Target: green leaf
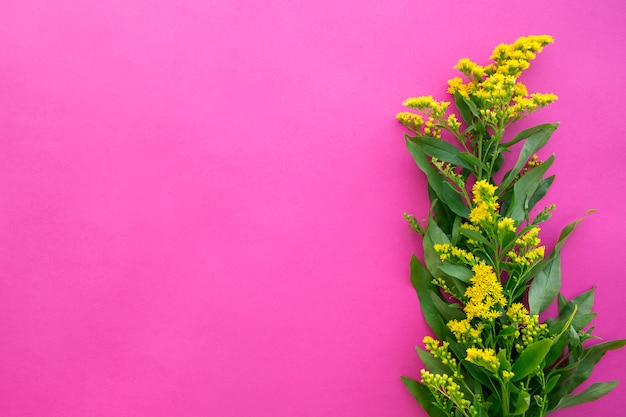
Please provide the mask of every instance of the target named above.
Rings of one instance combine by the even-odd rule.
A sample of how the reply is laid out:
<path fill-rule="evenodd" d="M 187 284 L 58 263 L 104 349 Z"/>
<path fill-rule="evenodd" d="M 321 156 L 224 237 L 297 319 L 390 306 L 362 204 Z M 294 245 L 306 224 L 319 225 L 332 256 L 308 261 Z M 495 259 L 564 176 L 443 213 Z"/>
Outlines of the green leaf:
<path fill-rule="evenodd" d="M 560 324 L 560 329 L 561 329 L 558 333 L 553 339 L 552 345 L 545 359 L 547 365 L 552 365 L 563 353 L 565 348 L 569 343 L 569 334 L 571 333 L 566 331 L 571 327 L 571 323 L 577 312 L 577 306 L 574 306 L 574 310 L 570 316 L 564 324 Z M 553 333 L 553 329 L 549 326 L 550 333 Z"/>
<path fill-rule="evenodd" d="M 554 374 L 561 373 L 561 378 L 560 382 L 557 386 L 550 394 L 549 398 L 551 404 L 556 404 L 564 397 L 569 394 L 582 383 L 588 379 L 594 367 L 608 351 L 618 349 L 626 345 L 626 339 L 622 339 L 596 344 L 584 350 L 583 354 L 577 362 L 568 365 L 563 368 L 555 370 Z"/>
<path fill-rule="evenodd" d="M 459 193 L 449 181 L 443 180 L 441 187 L 441 194 L 440 196 L 443 202 L 449 207 L 451 211 L 460 216 L 466 218 L 469 216 L 469 210 L 463 201 Z"/>
<path fill-rule="evenodd" d="M 443 300 L 434 292 L 430 292 L 430 296 L 433 304 L 439 313 L 444 322 L 446 323 L 451 320 L 461 320 L 465 318 L 465 314 L 459 310 L 449 303 Z"/>
<path fill-rule="evenodd" d="M 504 155 L 501 154 L 503 153 L 499 153 L 497 157 L 492 170 L 492 175 L 500 170 L 504 163 Z"/>
<path fill-rule="evenodd" d="M 441 360 L 434 357 L 433 354 L 428 351 L 422 349 L 416 346 L 416 350 L 426 369 L 430 372 L 434 374 L 451 374 L 451 369 L 447 366 L 443 364 Z"/>
<path fill-rule="evenodd" d="M 459 157 L 467 162 L 472 165 L 472 167 L 478 166 L 480 168 L 485 171 L 487 170 L 487 166 L 485 165 L 483 161 L 482 161 L 474 155 L 470 153 L 466 152 L 460 152 Z"/>
<path fill-rule="evenodd" d="M 446 275 L 457 279 L 465 283 L 469 283 L 470 278 L 475 274 L 471 270 L 464 266 L 445 263 L 439 267 L 439 271 Z"/>
<path fill-rule="evenodd" d="M 531 373 L 542 363 L 552 344 L 552 340 L 546 339 L 532 343 L 525 349 L 512 366 L 512 371 L 514 374 L 512 381 L 517 381 L 522 379 Z"/>
<path fill-rule="evenodd" d="M 554 155 L 551 155 L 544 163 L 528 172 L 515 182 L 513 190 L 513 195 L 511 203 L 508 209 L 507 217 L 510 217 L 519 222 L 523 220 L 525 216 L 530 210 L 530 206 L 529 205 L 531 197 L 533 196 L 539 185 L 542 177 L 554 161 Z"/>
<path fill-rule="evenodd" d="M 534 193 L 531 197 L 529 201 L 529 209 L 532 209 L 545 195 L 554 181 L 556 175 L 552 175 L 552 176 L 542 179 Z"/>
<path fill-rule="evenodd" d="M 422 151 L 427 155 L 442 161 L 466 168 L 472 169 L 473 165 L 460 156 L 460 152 L 458 148 L 451 144 L 440 139 L 424 136 L 417 136 L 412 139 L 413 142 L 419 145 Z"/>
<path fill-rule="evenodd" d="M 454 95 L 455 104 L 460 113 L 461 117 L 470 128 L 473 123 L 473 116 L 478 117 L 478 113 L 474 103 L 467 99 L 457 91 Z"/>
<path fill-rule="evenodd" d="M 573 384 L 572 384 L 570 392 L 589 377 L 594 367 L 599 361 L 609 350 L 613 350 L 621 348 L 626 345 L 626 339 L 622 339 L 620 340 L 615 340 L 593 345 L 586 349 L 580 361 L 572 380 Z"/>
<path fill-rule="evenodd" d="M 552 128 L 552 132 L 558 127 L 559 123 L 552 124 L 543 124 L 532 127 L 520 132 L 510 141 L 501 144 L 500 146 L 509 148 L 513 145 L 531 136 L 532 135 L 545 133 L 547 131 L 549 132 Z M 533 152 L 529 153 L 532 155 Z"/>
<path fill-rule="evenodd" d="M 406 145 L 409 152 L 418 166 L 427 177 L 428 183 L 438 197 L 441 198 L 441 182 L 444 177 L 433 167 L 429 159 L 418 144 L 414 142 L 410 136 L 406 135 Z"/>
<path fill-rule="evenodd" d="M 436 400 L 431 392 L 427 387 L 415 380 L 405 377 L 401 377 L 402 381 L 412 395 L 426 412 L 431 417 L 447 417 L 447 414 L 443 410 L 436 406 Z"/>
<path fill-rule="evenodd" d="M 417 257 L 413 256 L 411 260 L 411 281 L 417 293 L 422 313 L 427 323 L 434 333 L 439 339 L 444 340 L 448 333 L 448 330 L 441 318 L 438 309 L 434 304 L 430 294 L 438 289 L 432 283 L 432 276 L 422 264 Z"/>
<path fill-rule="evenodd" d="M 530 405 L 530 395 L 529 393 L 525 391 L 521 391 L 518 396 L 515 409 L 511 415 L 519 415 L 525 413 L 528 409 Z"/>
<path fill-rule="evenodd" d="M 459 216 L 455 216 L 453 224 L 452 229 L 450 240 L 451 245 L 455 246 L 458 244 L 459 236 L 459 230 L 461 223 L 462 218 Z"/>
<path fill-rule="evenodd" d="M 592 289 L 582 293 L 570 301 L 568 301 L 561 295 L 559 295 L 559 317 L 548 319 L 546 323 L 552 332 L 556 328 L 562 328 L 563 324 L 562 323 L 574 313 L 574 317 L 571 323 L 577 332 L 579 331 L 589 324 L 595 316 L 595 313 L 590 312 L 593 305 L 595 288 L 594 286 Z"/>
<path fill-rule="evenodd" d="M 559 409 L 578 405 L 587 402 L 594 401 L 607 394 L 615 388 L 619 381 L 612 381 L 610 382 L 604 382 L 591 384 L 591 385 L 579 394 L 571 395 L 565 397 L 560 400 L 555 409 Z"/>
<path fill-rule="evenodd" d="M 450 210 L 448 206 L 440 201 L 439 198 L 429 183 L 428 188 L 429 199 L 433 202 L 430 214 L 444 233 L 450 234 L 453 227 L 453 223 L 452 219 L 455 219 L 457 216 Z"/>
<path fill-rule="evenodd" d="M 522 148 L 515 166 L 505 175 L 499 189 L 504 191 L 509 185 L 531 157 L 535 153 L 545 145 L 550 137 L 558 126 L 558 122 L 554 124 L 543 124 L 525 130 L 519 133 L 511 141 L 501 145 L 507 148 L 524 139 L 527 139 Z"/>
<path fill-rule="evenodd" d="M 595 212 L 595 210 L 588 210 L 582 217 L 571 223 L 567 225 L 563 228 L 555 245 L 555 250 L 560 250 L 564 244 L 567 239 L 575 229 L 579 223 L 583 221 L 586 216 L 591 213 Z"/>
<path fill-rule="evenodd" d="M 486 237 L 483 236 L 483 235 L 476 231 L 469 229 L 461 227 L 459 231 L 461 235 L 462 235 L 483 245 L 489 247 L 489 242 Z"/>
<path fill-rule="evenodd" d="M 556 298 L 559 292 L 561 285 L 561 275 L 560 254 L 558 254 L 552 259 L 551 259 L 546 267 L 540 271 L 530 284 L 529 293 L 529 306 L 531 315 L 539 314 L 545 310 Z"/>
<path fill-rule="evenodd" d="M 440 229 L 436 221 L 435 222 L 431 217 L 428 222 L 423 242 L 425 264 L 427 268 L 432 274 L 437 275 L 439 274 L 439 268 L 443 265 L 438 254 L 434 249 L 434 244 L 449 244 L 450 242 L 447 235 Z"/>
<path fill-rule="evenodd" d="M 560 378 L 560 375 L 557 374 L 549 378 L 546 385 L 546 393 L 548 393 L 552 391 L 556 385 L 556 384 Z"/>
<path fill-rule="evenodd" d="M 427 177 L 429 188 L 440 201 L 443 206 L 448 206 L 455 214 L 462 215 L 470 212 L 463 203 L 457 192 L 443 175 L 436 170 L 420 145 L 414 141 L 420 138 L 414 138 L 406 135 L 406 146 L 418 166 Z M 439 221 L 446 218 L 438 214 Z M 431 201 L 435 200 L 431 194 Z"/>

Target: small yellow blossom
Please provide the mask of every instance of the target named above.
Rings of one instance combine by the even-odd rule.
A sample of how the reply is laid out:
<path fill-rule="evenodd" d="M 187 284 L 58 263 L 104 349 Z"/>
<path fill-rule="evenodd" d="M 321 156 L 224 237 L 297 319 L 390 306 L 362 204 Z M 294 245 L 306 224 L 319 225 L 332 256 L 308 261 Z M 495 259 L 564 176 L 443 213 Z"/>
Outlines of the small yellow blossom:
<path fill-rule="evenodd" d="M 498 225 L 497 226 L 499 231 L 503 233 L 510 232 L 514 232 L 516 231 L 515 222 L 513 219 L 507 217 L 503 217 L 498 221 Z"/>
<path fill-rule="evenodd" d="M 506 305 L 506 300 L 503 294 L 502 286 L 495 274 L 491 266 L 483 263 L 479 263 L 472 268 L 474 275 L 470 280 L 471 285 L 466 289 L 465 296 L 467 300 L 464 310 L 469 321 L 475 317 L 484 319 L 488 321 L 492 321 L 499 317 L 500 313 L 497 309 L 498 306 L 503 307 Z"/>
<path fill-rule="evenodd" d="M 444 117 L 443 116 L 447 108 L 450 104 L 450 102 L 439 102 L 433 99 L 431 95 L 425 96 L 410 98 L 406 99 L 403 103 L 404 106 L 409 108 L 416 109 L 423 112 L 430 114 L 436 118 Z"/>
<path fill-rule="evenodd" d="M 424 123 L 423 116 L 408 112 L 401 112 L 396 115 L 396 119 L 400 121 L 403 125 L 415 132 L 418 132 Z"/>
<path fill-rule="evenodd" d="M 452 320 L 448 321 L 447 326 L 459 342 L 467 344 L 472 345 L 478 344 L 481 340 L 481 333 L 484 328 L 484 324 L 479 324 L 475 327 L 472 326 L 469 320 L 465 319 L 461 320 Z"/>
<path fill-rule="evenodd" d="M 470 252 L 452 245 L 448 244 L 434 244 L 433 248 L 440 258 L 442 262 L 446 261 L 471 265 L 475 265 L 477 261 L 476 257 Z"/>
<path fill-rule="evenodd" d="M 508 381 L 512 379 L 515 374 L 512 372 L 505 370 L 503 370 L 502 373 L 502 377 L 504 381 Z"/>
<path fill-rule="evenodd" d="M 494 221 L 494 213 L 499 207 L 495 194 L 497 187 L 489 183 L 485 180 L 477 181 L 472 188 L 473 200 L 475 207 L 470 211 L 469 218 L 474 225 L 484 226 Z"/>
<path fill-rule="evenodd" d="M 493 349 L 489 348 L 484 349 L 474 348 L 468 348 L 466 352 L 467 353 L 466 360 L 477 365 L 482 367 L 496 374 L 500 366 L 500 362 L 497 358 Z"/>
<path fill-rule="evenodd" d="M 473 199 L 475 203 L 486 202 L 490 202 L 495 199 L 498 199 L 495 197 L 495 193 L 497 190 L 497 186 L 491 184 L 485 180 L 481 180 L 476 182 L 472 188 Z"/>
<path fill-rule="evenodd" d="M 471 402 L 469 400 L 465 399 L 460 387 L 454 380 L 454 378 L 445 374 L 433 374 L 423 368 L 421 371 L 421 382 L 428 388 L 438 401 L 445 403 L 449 402 L 449 406 L 463 411 L 464 415 L 477 416 L 478 414 Z"/>
<path fill-rule="evenodd" d="M 471 61 L 467 58 L 464 58 L 459 60 L 459 61 L 453 68 L 458 70 L 468 77 L 471 78 L 480 78 L 484 76 L 485 72 L 483 68 L 477 64 Z"/>
<path fill-rule="evenodd" d="M 507 311 L 506 315 L 511 323 L 518 324 L 525 324 L 528 316 L 528 311 L 522 303 L 513 303 Z"/>
<path fill-rule="evenodd" d="M 465 84 L 462 79 L 458 77 L 455 77 L 448 81 L 448 92 L 453 95 L 458 91 L 464 98 L 469 98 L 469 94 L 473 92 L 474 88 L 473 89 L 473 84 Z"/>
<path fill-rule="evenodd" d="M 470 221 L 474 224 L 482 224 L 489 223 L 493 221 L 494 215 L 493 211 L 489 209 L 488 205 L 481 203 L 471 210 L 469 217 Z"/>
<path fill-rule="evenodd" d="M 538 234 L 541 228 L 537 227 L 533 227 L 526 233 L 520 237 L 516 241 L 516 245 L 523 247 L 534 247 L 539 245 L 541 241 L 538 237 Z"/>

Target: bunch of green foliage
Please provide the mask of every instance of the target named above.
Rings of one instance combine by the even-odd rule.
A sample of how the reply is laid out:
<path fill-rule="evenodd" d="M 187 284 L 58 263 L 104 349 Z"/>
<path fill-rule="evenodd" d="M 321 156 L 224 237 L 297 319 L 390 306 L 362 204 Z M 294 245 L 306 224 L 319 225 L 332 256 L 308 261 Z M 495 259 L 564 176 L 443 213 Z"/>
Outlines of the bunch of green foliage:
<path fill-rule="evenodd" d="M 464 75 L 447 82 L 459 115 L 448 113 L 449 102 L 438 102 L 430 96 L 410 98 L 403 103 L 410 111 L 399 113 L 396 118 L 413 132 L 405 136 L 408 150 L 427 178 L 431 208 L 425 228 L 412 216 L 406 215 L 411 227 L 423 236 L 424 264 L 414 256 L 411 262 L 411 280 L 417 292 L 423 314 L 435 337 L 424 337 L 425 349 L 416 348 L 425 367 L 419 381 L 403 377 L 403 383 L 431 417 L 481 417 L 514 416 L 539 417 L 559 409 L 598 399 L 613 389 L 618 381 L 594 383 L 578 394 L 571 393 L 588 378 L 593 368 L 606 352 L 624 346 L 626 340 L 607 341 L 586 346 L 593 329 L 588 327 L 595 315 L 591 311 L 594 295 L 593 288 L 568 301 L 561 293 L 561 248 L 582 218 L 566 226 L 551 252 L 541 245 L 539 225 L 549 219 L 554 206 L 534 209 L 553 183 L 554 175 L 545 176 L 554 161 L 554 154 L 542 162 L 536 155 L 557 128 L 558 124 L 542 124 L 523 131 L 505 141 L 505 131 L 511 124 L 558 99 L 554 94 L 530 94 L 518 78 L 543 47 L 553 42 L 552 36 L 522 37 L 512 44 L 502 44 L 495 48 L 489 65 L 483 66 L 462 58 L 455 67 Z M 516 143 L 522 146 L 515 164 L 496 185 L 494 175 L 503 167 L 504 157 Z M 558 298 L 558 316 L 541 322 L 539 315 Z M 441 139 L 443 131 L 452 137 L 455 145 Z"/>

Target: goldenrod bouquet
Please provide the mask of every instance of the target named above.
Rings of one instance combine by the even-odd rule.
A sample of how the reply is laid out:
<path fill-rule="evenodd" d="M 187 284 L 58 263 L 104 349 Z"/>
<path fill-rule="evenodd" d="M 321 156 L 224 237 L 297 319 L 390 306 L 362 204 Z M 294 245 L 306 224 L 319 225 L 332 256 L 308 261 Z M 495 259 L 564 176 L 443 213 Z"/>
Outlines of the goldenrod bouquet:
<path fill-rule="evenodd" d="M 476 417 L 517 416 L 538 417 L 559 409 L 598 399 L 613 389 L 618 381 L 594 383 L 579 393 L 571 393 L 588 378 L 593 368 L 606 352 L 624 346 L 626 340 L 607 341 L 589 346 L 585 342 L 594 337 L 589 325 L 595 315 L 592 311 L 594 289 L 587 291 L 570 300 L 560 294 L 561 280 L 560 256 L 563 245 L 582 218 L 564 227 L 551 253 L 541 243 L 539 225 L 550 218 L 554 205 L 535 209 L 550 187 L 555 177 L 546 173 L 554 161 L 554 154 L 543 161 L 535 155 L 548 141 L 559 124 L 541 124 L 522 131 L 508 140 L 504 131 L 515 122 L 556 100 L 555 94 L 530 93 L 518 79 L 545 46 L 553 42 L 552 36 L 525 36 L 510 44 L 501 44 L 492 52 L 490 65 L 482 66 L 462 58 L 455 67 L 464 75 L 447 82 L 459 115 L 448 112 L 449 102 L 439 102 L 428 96 L 406 99 L 403 104 L 413 112 L 400 112 L 396 118 L 413 132 L 405 137 L 408 150 L 427 178 L 431 209 L 425 227 L 413 215 L 405 215 L 411 227 L 423 236 L 424 264 L 414 256 L 411 262 L 411 280 L 417 292 L 423 314 L 435 337 L 424 337 L 425 349 L 416 348 L 424 366 L 420 381 L 402 377 L 403 383 L 431 417 Z M 497 182 L 493 176 L 503 167 L 504 157 L 517 144 L 522 147 L 515 163 Z M 538 316 L 558 298 L 558 315 L 542 322 Z M 453 139 L 454 145 L 442 139 L 443 131 Z"/>

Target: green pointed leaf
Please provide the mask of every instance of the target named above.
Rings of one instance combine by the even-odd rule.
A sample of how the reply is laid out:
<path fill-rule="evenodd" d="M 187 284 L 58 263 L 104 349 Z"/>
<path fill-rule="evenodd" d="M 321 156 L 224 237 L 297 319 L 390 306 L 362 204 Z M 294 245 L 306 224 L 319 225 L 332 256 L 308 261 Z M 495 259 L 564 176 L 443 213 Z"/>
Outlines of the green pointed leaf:
<path fill-rule="evenodd" d="M 441 360 L 434 357 L 433 354 L 428 351 L 422 349 L 416 346 L 416 350 L 426 369 L 430 372 L 434 374 L 446 374 L 451 375 L 451 369 L 447 366 L 443 364 Z"/>
<path fill-rule="evenodd" d="M 530 284 L 529 293 L 529 306 L 531 315 L 539 314 L 545 310 L 556 298 L 559 292 L 561 285 L 561 277 L 560 254 L 557 254 L 555 258 L 551 259 L 546 267 L 540 271 Z"/>
<path fill-rule="evenodd" d="M 554 375 L 548 379 L 546 386 L 546 393 L 550 393 L 553 390 L 560 378 L 560 375 Z"/>
<path fill-rule="evenodd" d="M 443 180 L 441 187 L 441 194 L 440 196 L 443 202 L 449 207 L 451 211 L 460 216 L 465 218 L 469 217 L 469 210 L 463 201 L 459 193 L 449 181 Z"/>
<path fill-rule="evenodd" d="M 470 128 L 473 123 L 473 117 L 478 117 L 479 115 L 475 105 L 468 99 L 462 96 L 459 92 L 455 92 L 454 96 L 455 104 L 460 113 L 461 117 Z"/>
<path fill-rule="evenodd" d="M 539 201 L 545 196 L 550 187 L 554 181 L 556 175 L 552 175 L 552 176 L 542 179 L 534 193 L 531 197 L 529 201 L 529 209 L 532 209 L 537 203 Z"/>
<path fill-rule="evenodd" d="M 465 314 L 461 311 L 449 303 L 443 300 L 434 292 L 430 292 L 430 296 L 433 304 L 439 313 L 441 318 L 446 323 L 451 320 L 461 320 L 465 318 Z"/>
<path fill-rule="evenodd" d="M 588 379 L 594 367 L 608 351 L 618 349 L 626 345 L 626 339 L 621 339 L 597 344 L 585 349 L 582 355 L 577 362 L 568 365 L 560 369 L 554 370 L 553 374 L 561 374 L 561 379 L 558 385 L 550 394 L 549 398 L 551 404 L 556 404 L 564 397 L 569 394 L 582 383 Z"/>
<path fill-rule="evenodd" d="M 591 213 L 595 212 L 595 210 L 588 210 L 582 217 L 564 227 L 561 232 L 557 241 L 555 245 L 555 250 L 560 250 L 568 238 L 578 225 L 579 223 L 583 221 L 586 216 Z"/>
<path fill-rule="evenodd" d="M 424 136 L 418 136 L 412 139 L 414 143 L 418 144 L 423 152 L 427 155 L 442 161 L 466 168 L 471 169 L 474 167 L 462 157 L 461 158 L 459 149 L 453 145 L 440 139 Z"/>
<path fill-rule="evenodd" d="M 428 222 L 423 242 L 424 254 L 424 258 L 427 269 L 434 275 L 439 275 L 439 269 L 442 265 L 439 255 L 434 249 L 434 244 L 449 244 L 450 242 L 447 235 L 440 229 L 436 221 L 431 218 Z"/>
<path fill-rule="evenodd" d="M 519 415 L 525 413 L 528 409 L 530 405 L 530 395 L 529 393 L 525 391 L 521 391 L 518 396 L 516 404 L 516 407 L 514 411 L 511 415 Z"/>
<path fill-rule="evenodd" d="M 596 400 L 607 394 L 615 388 L 619 381 L 612 381 L 610 382 L 604 382 L 591 384 L 587 389 L 578 394 L 566 396 L 560 400 L 555 409 L 559 409 L 569 407 Z"/>
<path fill-rule="evenodd" d="M 513 145 L 525 139 L 530 137 L 532 135 L 541 134 L 545 135 L 547 132 L 551 135 L 554 131 L 558 127 L 559 123 L 552 124 L 545 124 L 537 125 L 522 131 L 515 135 L 512 140 L 501 144 L 500 146 L 509 148 Z M 531 156 L 534 152 L 530 152 Z"/>
<path fill-rule="evenodd" d="M 443 177 L 433 166 L 429 159 L 418 144 L 414 142 L 412 137 L 406 135 L 406 145 L 409 152 L 418 166 L 427 177 L 428 183 L 438 197 L 441 198 L 441 182 Z"/>
<path fill-rule="evenodd" d="M 510 204 L 507 210 L 507 217 L 510 217 L 519 222 L 523 220 L 525 216 L 530 210 L 530 206 L 529 205 L 531 197 L 533 196 L 539 185 L 542 177 L 554 161 L 554 155 L 551 155 L 544 163 L 528 172 L 515 182 L 513 189 L 513 196 Z"/>
<path fill-rule="evenodd" d="M 552 344 L 552 340 L 546 339 L 531 343 L 522 353 L 514 363 L 512 367 L 512 371 L 514 374 L 512 381 L 517 381 L 522 379 L 531 373 L 542 363 Z"/>
<path fill-rule="evenodd" d="M 501 153 L 499 153 L 497 157 L 492 170 L 492 174 L 493 174 L 499 171 L 502 167 L 504 163 L 504 155 Z"/>
<path fill-rule="evenodd" d="M 462 219 L 460 216 L 455 216 L 453 224 L 452 229 L 450 240 L 450 244 L 454 246 L 458 244 L 459 238 L 459 231 Z"/>
<path fill-rule="evenodd" d="M 472 165 L 472 168 L 477 166 L 483 170 L 486 171 L 487 169 L 486 165 L 478 158 L 474 155 L 470 153 L 466 152 L 461 152 L 459 155 L 460 158 L 464 160 L 471 165 Z"/>
<path fill-rule="evenodd" d="M 446 275 L 457 279 L 465 283 L 469 283 L 470 279 L 474 274 L 470 269 L 464 266 L 445 263 L 439 267 L 439 271 Z"/>
<path fill-rule="evenodd" d="M 546 322 L 550 330 L 553 331 L 555 327 L 561 328 L 563 322 L 574 313 L 575 313 L 574 317 L 571 323 L 576 331 L 580 331 L 592 321 L 596 314 L 590 312 L 593 305 L 595 287 L 583 293 L 582 293 L 570 301 L 568 301 L 562 296 L 559 297 L 559 313 L 558 317 L 549 319 Z"/>
<path fill-rule="evenodd" d="M 427 387 L 415 380 L 405 377 L 401 377 L 402 381 L 412 395 L 426 412 L 431 417 L 447 417 L 447 414 L 441 409 L 435 405 L 436 401 L 433 395 Z"/>
<path fill-rule="evenodd" d="M 570 332 L 566 331 L 571 327 L 571 324 L 577 312 L 577 306 L 575 306 L 574 310 L 570 316 L 565 323 L 560 323 L 560 330 L 556 336 L 553 339 L 552 345 L 545 359 L 547 365 L 552 365 L 563 353 L 565 348 L 569 343 L 569 336 Z M 548 327 L 552 334 L 554 329 L 549 326 Z"/>
<path fill-rule="evenodd" d="M 526 140 L 521 150 L 515 165 L 504 177 L 499 189 L 503 191 L 508 187 L 515 177 L 521 170 L 534 153 L 535 153 L 545 145 L 550 137 L 558 126 L 558 122 L 554 124 L 543 124 L 524 130 L 514 137 L 512 141 L 503 144 L 500 146 L 509 147 L 525 138 Z"/>
<path fill-rule="evenodd" d="M 462 227 L 459 231 L 461 235 L 462 235 L 483 245 L 488 246 L 489 246 L 489 242 L 486 237 L 483 236 L 483 235 L 476 231 Z"/>
<path fill-rule="evenodd" d="M 437 195 L 430 185 L 427 186 L 428 190 L 429 198 L 432 203 L 431 211 L 430 216 L 436 221 L 438 225 L 445 234 L 450 234 L 453 227 L 453 223 L 452 219 L 454 219 L 457 217 L 448 207 L 445 203 L 442 203 Z"/>
<path fill-rule="evenodd" d="M 448 329 L 442 320 L 438 310 L 434 304 L 430 294 L 438 289 L 432 283 L 432 276 L 422 264 L 417 257 L 413 256 L 411 260 L 411 281 L 417 293 L 422 313 L 427 323 L 434 333 L 439 339 L 444 340 L 448 333 Z"/>
<path fill-rule="evenodd" d="M 515 327 L 513 326 L 509 326 L 505 328 L 504 328 L 498 333 L 496 337 L 497 339 L 513 335 L 514 334 L 519 330 Z"/>

